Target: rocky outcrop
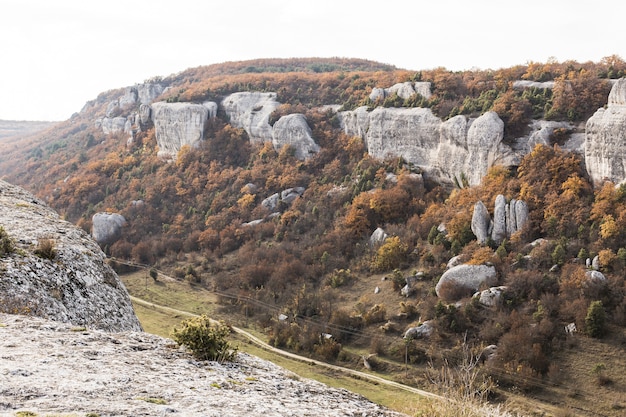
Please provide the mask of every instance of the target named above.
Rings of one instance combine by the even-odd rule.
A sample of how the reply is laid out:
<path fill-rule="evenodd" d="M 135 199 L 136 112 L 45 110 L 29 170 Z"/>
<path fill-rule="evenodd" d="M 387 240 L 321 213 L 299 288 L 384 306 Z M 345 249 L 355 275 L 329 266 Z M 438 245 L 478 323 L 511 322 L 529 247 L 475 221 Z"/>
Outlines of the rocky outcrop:
<path fill-rule="evenodd" d="M 489 307 L 494 307 L 500 305 L 502 301 L 502 297 L 504 293 L 507 288 L 506 286 L 500 286 L 496 287 L 492 287 L 488 289 L 475 293 L 473 297 L 478 299 L 480 304 Z"/>
<path fill-rule="evenodd" d="M 527 222 L 529 217 L 528 206 L 524 201 L 512 199 L 508 204 L 503 195 L 497 195 L 494 206 L 494 217 L 493 221 L 490 219 L 489 214 L 484 204 L 481 200 L 475 204 L 472 217 L 471 228 L 479 243 L 483 244 L 487 242 L 490 237 L 497 243 L 501 243 L 504 239 L 509 238 L 515 233 L 523 229 Z"/>
<path fill-rule="evenodd" d="M 601 108 L 586 122 L 586 133 L 584 150 L 586 169 L 593 182 L 597 185 L 606 180 L 619 184 L 626 180 L 626 142 L 624 138 L 626 134 L 626 78 L 622 78 L 614 84 L 609 95 L 607 109 Z"/>
<path fill-rule="evenodd" d="M 426 108 L 377 108 L 369 113 L 367 107 L 361 107 L 353 111 L 339 112 L 339 118 L 346 134 L 360 137 L 364 140 L 369 154 L 378 159 L 402 156 L 406 161 L 421 167 L 433 180 L 449 184 L 466 182 L 470 185 L 477 185 L 490 167 L 497 163 L 507 163 L 507 157 L 514 152 L 502 143 L 504 128 L 502 120 L 493 112 L 488 112 L 476 119 L 469 119 L 464 116 L 456 116 L 444 122 Z"/>
<path fill-rule="evenodd" d="M 303 161 L 319 151 L 319 147 L 313 139 L 311 130 L 303 114 L 291 114 L 281 117 L 273 126 L 269 124 L 269 118 L 273 111 L 277 109 L 280 104 L 276 99 L 276 93 L 248 92 L 238 92 L 225 97 L 221 104 L 230 120 L 230 124 L 236 127 L 244 129 L 253 143 L 271 142 L 277 151 L 287 144 L 295 148 L 295 156 Z"/>
<path fill-rule="evenodd" d="M 273 139 L 272 127 L 269 123 L 269 116 L 280 104 L 276 99 L 276 93 L 270 92 L 266 93 L 262 92 L 238 92 L 230 95 L 223 99 L 221 104 L 226 114 L 230 120 L 230 124 L 236 127 L 245 129 L 252 143 L 271 142 Z"/>
<path fill-rule="evenodd" d="M 125 332 L 113 334 L 92 330 L 77 331 L 71 326 L 35 318 L 0 314 L 0 387 L 0 415 L 79 416 L 91 415 L 108 416 L 232 417 L 249 416 L 279 417 L 286 416 L 326 416 L 399 417 L 403 416 L 344 389 L 331 388 L 319 382 L 300 377 L 272 363 L 244 353 L 238 353 L 236 363 L 200 362 L 170 340 L 146 333 Z"/>
<path fill-rule="evenodd" d="M 279 149 L 286 145 L 292 146 L 295 151 L 294 156 L 301 160 L 307 159 L 319 151 L 320 149 L 313 139 L 311 130 L 307 123 L 306 118 L 301 114 L 296 114 L 284 115 L 274 124 L 272 132 L 272 143 L 275 149 Z"/>
<path fill-rule="evenodd" d="M 280 204 L 285 206 L 289 206 L 294 200 L 300 197 L 304 193 L 305 189 L 304 187 L 293 187 L 274 194 L 264 199 L 261 203 L 263 207 L 270 211 L 276 211 L 280 208 Z"/>
<path fill-rule="evenodd" d="M 373 88 L 369 97 L 371 101 L 376 101 L 396 94 L 401 98 L 406 100 L 417 93 L 427 99 L 431 97 L 431 82 L 404 82 L 402 83 L 398 83 L 388 88 Z"/>
<path fill-rule="evenodd" d="M 434 330 L 433 324 L 429 321 L 426 321 L 418 326 L 410 328 L 404 333 L 403 338 L 409 340 L 427 338 L 431 336 Z"/>
<path fill-rule="evenodd" d="M 185 145 L 196 147 L 203 139 L 204 127 L 208 117 L 209 111 L 205 106 L 199 104 L 185 103 L 172 103 L 158 102 L 152 104 L 152 118 L 155 128 L 156 137 L 159 148 L 158 156 L 167 159 L 176 159 L 179 150 Z"/>
<path fill-rule="evenodd" d="M 108 135 L 123 132 L 123 133 L 132 134 L 132 124 L 128 118 L 119 116 L 121 117 L 108 118 L 108 117 L 96 120 L 96 127 L 101 128 L 104 134 Z"/>
<path fill-rule="evenodd" d="M 0 181 L 0 223 L 14 243 L 16 250 L 0 259 L 2 274 L 0 281 L 0 311 L 23 312 L 56 320 L 111 331 L 133 330 L 140 331 L 141 327 L 135 315 L 126 290 L 116 274 L 105 261 L 105 256 L 98 245 L 84 231 L 61 219 L 54 211 L 22 189 Z M 46 247 L 54 249 L 42 253 L 41 248 Z"/>
<path fill-rule="evenodd" d="M 492 227 L 492 223 L 489 212 L 486 207 L 482 201 L 475 202 L 475 204 L 471 222 L 471 229 L 476 237 L 478 242 L 483 244 L 487 242 L 491 234 Z"/>
<path fill-rule="evenodd" d="M 92 220 L 92 236 L 96 242 L 102 245 L 113 243 L 119 239 L 122 233 L 122 229 L 126 224 L 126 220 L 122 215 L 115 213 L 101 212 L 93 215 Z"/>
<path fill-rule="evenodd" d="M 378 227 L 371 235 L 369 240 L 369 244 L 371 247 L 375 247 L 381 245 L 386 240 L 388 236 L 386 232 L 382 228 Z"/>
<path fill-rule="evenodd" d="M 495 267 L 486 265 L 476 265 L 463 264 L 454 267 L 446 271 L 441 277 L 435 287 L 436 292 L 439 297 L 450 301 L 459 299 L 465 296 L 473 294 L 479 290 L 481 286 L 494 286 L 497 282 L 497 276 Z"/>

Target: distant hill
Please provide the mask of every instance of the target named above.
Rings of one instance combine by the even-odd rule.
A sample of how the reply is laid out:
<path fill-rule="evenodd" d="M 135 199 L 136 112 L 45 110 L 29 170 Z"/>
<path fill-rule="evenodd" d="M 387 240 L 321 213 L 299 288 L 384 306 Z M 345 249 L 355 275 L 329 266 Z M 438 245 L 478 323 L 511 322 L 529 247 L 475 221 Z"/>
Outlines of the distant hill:
<path fill-rule="evenodd" d="M 24 121 L 4 120 L 0 120 L 0 142 L 11 137 L 26 135 L 38 132 L 47 128 L 58 122 L 36 121 Z"/>

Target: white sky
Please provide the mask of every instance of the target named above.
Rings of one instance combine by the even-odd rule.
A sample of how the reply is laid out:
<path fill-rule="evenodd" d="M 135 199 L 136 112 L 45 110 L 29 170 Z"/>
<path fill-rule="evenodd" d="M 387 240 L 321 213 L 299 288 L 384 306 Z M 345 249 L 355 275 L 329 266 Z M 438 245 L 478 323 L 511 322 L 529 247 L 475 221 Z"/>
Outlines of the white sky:
<path fill-rule="evenodd" d="M 364 58 L 413 70 L 443 67 L 452 70 L 499 68 L 530 62 L 546 62 L 551 56 L 558 60 L 597 61 L 614 53 L 626 60 L 626 27 L 624 23 L 625 1 L 540 0 L 296 0 L 0 0 L 0 120 L 65 120 L 101 92 L 135 84 L 157 75 L 164 76 L 201 65 L 259 58 L 328 57 Z"/>

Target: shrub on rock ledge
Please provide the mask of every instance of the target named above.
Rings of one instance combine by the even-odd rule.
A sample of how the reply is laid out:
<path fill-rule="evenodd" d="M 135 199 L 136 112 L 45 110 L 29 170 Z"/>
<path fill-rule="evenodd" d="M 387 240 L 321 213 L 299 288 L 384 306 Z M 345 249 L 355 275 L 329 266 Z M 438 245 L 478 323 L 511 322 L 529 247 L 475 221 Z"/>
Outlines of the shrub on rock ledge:
<path fill-rule="evenodd" d="M 212 323 L 210 318 L 203 314 L 202 316 L 186 320 L 181 323 L 182 328 L 175 328 L 173 332 L 173 338 L 178 344 L 186 346 L 197 359 L 223 362 L 236 360 L 237 348 L 232 348 L 226 339 L 230 333 L 230 328 L 222 323 Z"/>

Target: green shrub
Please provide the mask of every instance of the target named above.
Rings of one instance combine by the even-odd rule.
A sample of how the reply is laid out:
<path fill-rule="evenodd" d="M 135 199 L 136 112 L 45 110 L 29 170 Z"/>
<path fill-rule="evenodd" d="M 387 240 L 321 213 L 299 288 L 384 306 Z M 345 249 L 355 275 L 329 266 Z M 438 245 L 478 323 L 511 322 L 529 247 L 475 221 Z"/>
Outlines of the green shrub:
<path fill-rule="evenodd" d="M 605 333 L 606 329 L 606 317 L 605 310 L 601 301 L 593 301 L 588 308 L 586 317 L 585 322 L 587 332 L 591 337 L 598 338 L 602 337 Z"/>
<path fill-rule="evenodd" d="M 201 360 L 210 360 L 222 362 L 236 360 L 237 349 L 231 347 L 227 340 L 230 331 L 229 327 L 221 323 L 214 325 L 206 315 L 202 316 L 186 320 L 181 323 L 182 328 L 175 328 L 173 332 L 173 338 L 178 344 L 186 346 L 192 353 L 197 358 Z"/>

